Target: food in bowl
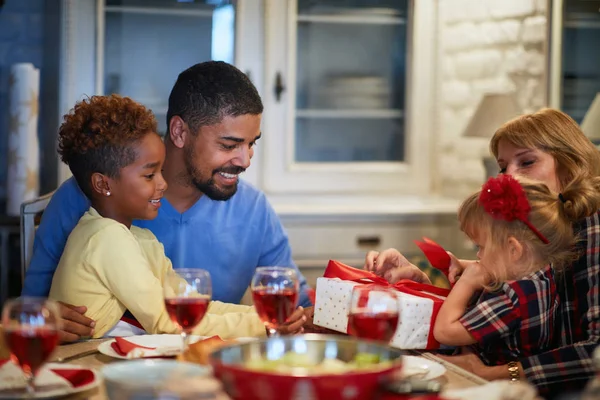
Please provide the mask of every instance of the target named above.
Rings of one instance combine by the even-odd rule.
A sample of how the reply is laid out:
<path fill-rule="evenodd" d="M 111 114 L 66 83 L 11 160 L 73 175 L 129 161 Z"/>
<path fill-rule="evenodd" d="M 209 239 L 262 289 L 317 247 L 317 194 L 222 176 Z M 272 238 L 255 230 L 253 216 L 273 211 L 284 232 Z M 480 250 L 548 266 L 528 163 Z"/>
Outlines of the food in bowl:
<path fill-rule="evenodd" d="M 272 360 L 262 357 L 256 357 L 250 359 L 244 363 L 248 369 L 283 374 L 321 375 L 336 374 L 342 374 L 358 370 L 373 370 L 390 368 L 392 366 L 391 361 L 381 361 L 377 354 L 365 353 L 357 353 L 351 361 L 346 362 L 336 358 L 326 358 L 320 361 L 316 361 L 312 359 L 306 354 L 297 353 L 292 351 L 286 353 L 279 359 Z"/>
<path fill-rule="evenodd" d="M 401 371 L 403 350 L 395 349 L 378 342 L 364 340 L 347 336 L 308 334 L 281 337 L 275 337 L 227 346 L 213 352 L 209 358 L 215 376 L 221 381 L 226 392 L 233 400 L 285 400 L 300 399 L 323 400 L 339 399 L 356 400 L 370 400 L 377 397 L 380 390 Z M 338 361 L 348 364 L 362 361 L 365 353 L 370 363 L 377 359 L 377 363 L 365 368 L 358 368 L 354 366 L 348 371 L 341 373 L 328 369 L 320 372 L 314 371 L 314 367 L 294 367 L 286 372 L 281 370 L 280 360 L 291 358 L 294 365 L 298 362 L 311 365 L 334 362 L 339 367 Z M 271 370 L 268 364 L 265 370 L 259 360 L 275 361 L 276 370 Z M 256 360 L 259 361 L 258 369 L 251 367 L 256 367 Z"/>

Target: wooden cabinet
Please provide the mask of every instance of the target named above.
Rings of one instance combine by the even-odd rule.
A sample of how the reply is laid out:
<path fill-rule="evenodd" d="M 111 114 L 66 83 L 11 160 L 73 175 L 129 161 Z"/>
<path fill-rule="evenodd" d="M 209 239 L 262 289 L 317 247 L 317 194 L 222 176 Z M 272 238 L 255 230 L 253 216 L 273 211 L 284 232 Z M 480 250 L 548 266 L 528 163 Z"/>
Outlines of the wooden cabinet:
<path fill-rule="evenodd" d="M 317 2 L 306 0 L 265 0 L 265 29 L 264 98 L 265 102 L 263 163 L 261 185 L 267 193 L 339 193 L 428 194 L 430 190 L 430 145 L 433 95 L 435 40 L 435 2 L 427 0 L 412 1 L 404 0 L 370 2 L 359 0 L 330 0 Z"/>

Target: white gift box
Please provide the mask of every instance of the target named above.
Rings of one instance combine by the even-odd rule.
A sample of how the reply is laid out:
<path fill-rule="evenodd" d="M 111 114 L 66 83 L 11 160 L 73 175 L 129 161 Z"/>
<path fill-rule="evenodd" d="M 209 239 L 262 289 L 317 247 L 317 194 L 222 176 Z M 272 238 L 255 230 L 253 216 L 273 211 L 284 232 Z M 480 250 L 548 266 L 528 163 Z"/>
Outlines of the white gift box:
<path fill-rule="evenodd" d="M 434 306 L 434 301 L 429 298 L 401 292 L 397 292 L 397 297 L 400 313 L 398 327 L 390 343 L 391 346 L 403 349 L 431 349 L 438 348 L 439 344 L 429 337 L 432 330 Z M 316 292 L 316 299 L 313 324 L 340 332 L 347 333 L 348 315 L 351 305 L 351 295 L 354 287 L 362 284 L 335 278 L 327 278 L 321 277 L 317 279 Z M 377 291 L 369 293 L 368 303 L 377 300 Z M 442 300 L 443 297 L 434 295 Z"/>

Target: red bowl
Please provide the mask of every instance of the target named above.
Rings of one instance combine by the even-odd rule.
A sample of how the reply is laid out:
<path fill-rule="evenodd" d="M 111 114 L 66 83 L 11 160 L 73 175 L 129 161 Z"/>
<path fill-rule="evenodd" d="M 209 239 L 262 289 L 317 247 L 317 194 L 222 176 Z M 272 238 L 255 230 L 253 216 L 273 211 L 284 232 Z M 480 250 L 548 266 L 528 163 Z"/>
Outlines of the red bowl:
<path fill-rule="evenodd" d="M 405 352 L 374 342 L 344 336 L 307 334 L 248 342 L 222 348 L 212 353 L 209 358 L 215 375 L 223 384 L 225 390 L 233 400 L 285 400 L 289 399 L 332 400 L 336 399 L 353 400 L 370 400 L 376 397 L 379 389 L 401 370 L 401 357 Z M 361 370 L 340 374 L 288 374 L 259 371 L 246 368 L 243 362 L 259 356 L 271 360 L 280 359 L 285 353 L 290 351 L 308 355 L 310 360 L 319 362 L 327 358 L 336 358 L 346 362 L 353 360 L 357 353 L 377 354 L 381 361 L 392 361 L 391 365 L 386 369 Z"/>

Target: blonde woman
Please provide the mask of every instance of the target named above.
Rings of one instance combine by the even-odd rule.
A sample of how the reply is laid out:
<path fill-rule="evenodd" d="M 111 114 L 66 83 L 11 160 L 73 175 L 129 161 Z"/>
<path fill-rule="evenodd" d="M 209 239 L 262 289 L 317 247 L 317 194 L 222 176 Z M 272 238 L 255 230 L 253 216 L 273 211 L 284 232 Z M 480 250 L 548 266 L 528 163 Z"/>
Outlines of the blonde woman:
<path fill-rule="evenodd" d="M 520 358 L 517 362 L 505 365 L 487 366 L 472 352 L 465 351 L 460 355 L 447 357 L 448 360 L 486 379 L 508 379 L 514 374 L 537 386 L 541 393 L 558 393 L 569 390 L 579 390 L 594 373 L 592 353 L 600 341 L 600 212 L 590 210 L 586 217 L 573 224 L 573 228 L 579 239 L 577 247 L 582 255 L 565 270 L 557 284 L 560 303 L 560 311 L 556 326 L 560 333 L 560 347 L 537 355 Z M 500 127 L 491 139 L 490 148 L 498 163 L 500 173 L 523 176 L 543 182 L 564 201 L 565 210 L 576 208 L 578 193 L 574 192 L 567 196 L 564 191 L 572 183 L 581 179 L 597 180 L 600 175 L 600 153 L 583 133 L 575 121 L 566 114 L 554 109 L 543 109 L 535 113 L 519 116 Z M 394 279 L 411 279 L 428 283 L 430 279 L 395 249 L 389 249 L 382 252 L 369 252 L 366 257 L 365 268 Z M 452 283 L 472 261 L 453 259 L 450 277 Z"/>

